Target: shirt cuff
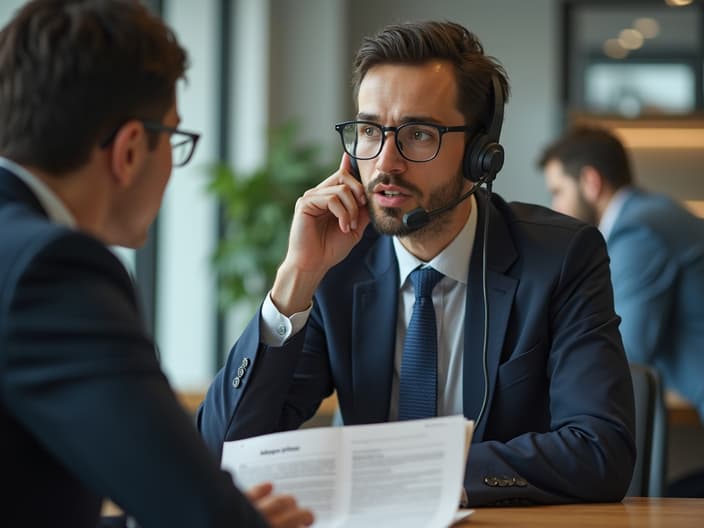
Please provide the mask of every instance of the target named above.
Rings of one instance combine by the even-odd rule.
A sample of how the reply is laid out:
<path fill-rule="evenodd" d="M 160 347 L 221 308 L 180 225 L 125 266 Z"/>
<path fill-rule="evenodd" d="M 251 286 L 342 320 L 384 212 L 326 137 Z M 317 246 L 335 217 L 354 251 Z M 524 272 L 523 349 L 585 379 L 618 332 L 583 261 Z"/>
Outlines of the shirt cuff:
<path fill-rule="evenodd" d="M 313 306 L 312 301 L 310 306 L 305 311 L 294 313 L 291 317 L 287 317 L 280 313 L 271 299 L 271 291 L 266 296 L 261 310 L 260 331 L 262 343 L 268 346 L 280 347 L 291 337 L 300 331 L 306 324 Z"/>

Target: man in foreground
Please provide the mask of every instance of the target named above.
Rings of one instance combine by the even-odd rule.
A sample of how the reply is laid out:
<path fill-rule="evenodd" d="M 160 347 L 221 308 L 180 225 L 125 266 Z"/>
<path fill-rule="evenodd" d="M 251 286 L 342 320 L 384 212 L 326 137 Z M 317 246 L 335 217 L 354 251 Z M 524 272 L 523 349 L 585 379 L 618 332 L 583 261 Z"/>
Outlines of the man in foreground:
<path fill-rule="evenodd" d="M 127 0 L 35 0 L 24 5 L 0 34 L 0 358 L 0 465 L 4 482 L 2 525 L 96 527 L 103 498 L 108 496 L 144 528 L 160 526 L 208 527 L 263 526 L 296 527 L 313 522 L 310 512 L 298 508 L 291 497 L 274 496 L 268 483 L 254 488 L 245 499 L 210 454 L 180 406 L 159 367 L 152 342 L 143 325 L 129 276 L 106 245 L 141 246 L 156 214 L 173 165 L 186 164 L 193 152 L 199 135 L 180 130 L 174 86 L 186 67 L 186 55 L 169 29 L 137 2 Z"/>

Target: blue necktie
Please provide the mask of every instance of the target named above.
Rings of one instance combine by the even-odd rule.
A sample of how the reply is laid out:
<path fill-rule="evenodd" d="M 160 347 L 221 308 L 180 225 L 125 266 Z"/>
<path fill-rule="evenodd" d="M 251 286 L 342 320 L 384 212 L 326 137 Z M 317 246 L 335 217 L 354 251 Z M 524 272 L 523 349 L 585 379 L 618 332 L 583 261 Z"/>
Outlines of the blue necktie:
<path fill-rule="evenodd" d="M 432 300 L 432 289 L 444 275 L 430 267 L 415 269 L 409 276 L 415 288 L 415 301 L 411 318 L 405 338 L 401 363 L 399 398 L 399 420 L 426 418 L 436 416 L 437 402 L 437 334 L 435 313 Z"/>

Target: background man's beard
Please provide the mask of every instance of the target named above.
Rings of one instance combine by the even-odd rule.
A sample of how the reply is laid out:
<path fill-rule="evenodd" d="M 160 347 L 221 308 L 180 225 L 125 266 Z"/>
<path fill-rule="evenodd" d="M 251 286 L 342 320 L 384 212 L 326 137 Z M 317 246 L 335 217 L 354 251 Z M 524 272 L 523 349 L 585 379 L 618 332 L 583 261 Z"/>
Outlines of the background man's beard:
<path fill-rule="evenodd" d="M 368 185 L 367 192 L 370 220 L 373 226 L 379 233 L 390 236 L 404 237 L 409 235 L 420 236 L 439 233 L 444 229 L 454 208 L 444 212 L 434 217 L 424 226 L 415 230 L 410 229 L 403 224 L 403 212 L 400 208 L 377 207 L 372 199 L 371 189 L 377 183 L 378 179 Z M 438 190 L 431 194 L 425 209 L 429 211 L 445 206 L 460 195 L 464 189 L 464 178 L 460 175 L 449 185 Z M 384 181 L 388 182 L 392 179 L 385 176 Z M 395 182 L 401 186 L 409 188 L 401 183 Z"/>
<path fill-rule="evenodd" d="M 578 219 L 586 223 L 597 226 L 598 224 L 598 217 L 596 207 L 592 205 L 588 202 L 583 194 L 580 191 L 577 196 L 577 205 L 576 203 L 577 210 L 574 216 Z"/>

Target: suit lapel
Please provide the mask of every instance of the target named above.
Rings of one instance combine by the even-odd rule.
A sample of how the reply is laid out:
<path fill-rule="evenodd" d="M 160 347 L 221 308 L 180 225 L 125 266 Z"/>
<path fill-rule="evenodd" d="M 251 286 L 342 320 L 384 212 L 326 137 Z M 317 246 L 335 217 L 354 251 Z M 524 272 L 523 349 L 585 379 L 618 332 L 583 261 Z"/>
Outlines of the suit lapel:
<path fill-rule="evenodd" d="M 486 404 L 481 420 L 474 433 L 474 441 L 480 441 L 485 429 L 495 386 L 496 377 L 511 309 L 518 281 L 505 273 L 518 256 L 505 221 L 493 205 L 486 210 L 486 193 L 481 193 L 482 199 L 477 200 L 478 208 L 478 222 L 468 280 L 468 292 L 466 306 L 463 370 L 463 410 L 467 418 L 476 420 L 479 416 L 484 398 L 484 378 L 483 355 L 484 323 L 483 281 L 482 274 L 483 228 L 485 214 L 490 214 L 487 267 L 487 294 L 489 310 L 487 359 L 488 391 Z"/>
<path fill-rule="evenodd" d="M 373 278 L 362 281 L 355 284 L 353 292 L 352 348 L 353 382 L 355 398 L 355 414 L 367 423 L 383 422 L 387 420 L 390 400 L 395 346 L 398 288 L 398 269 L 390 237 L 381 236 L 367 255 L 366 264 Z"/>

